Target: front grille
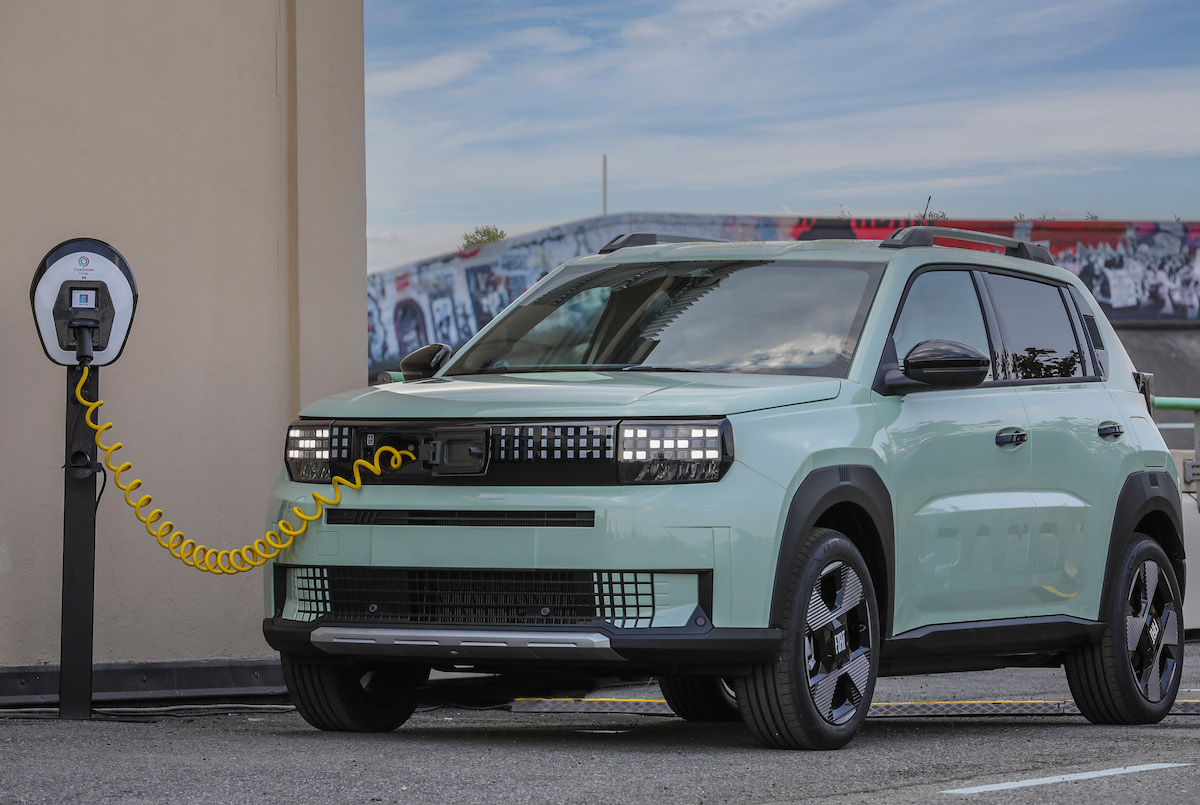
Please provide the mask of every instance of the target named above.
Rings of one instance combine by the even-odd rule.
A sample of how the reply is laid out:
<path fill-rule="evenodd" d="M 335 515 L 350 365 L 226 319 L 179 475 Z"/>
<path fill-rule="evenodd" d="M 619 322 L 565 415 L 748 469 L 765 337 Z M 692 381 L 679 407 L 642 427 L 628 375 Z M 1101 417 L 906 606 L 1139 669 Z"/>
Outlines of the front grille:
<path fill-rule="evenodd" d="M 472 486 L 604 486 L 617 484 L 616 420 L 509 422 L 426 420 L 346 420 L 330 423 L 337 437 L 330 463 L 332 474 L 352 478 L 356 459 L 372 461 L 379 447 L 387 446 L 412 452 L 417 458 L 394 469 L 384 460 L 381 475 L 361 471 L 362 482 L 368 485 L 426 484 Z M 342 430 L 349 430 L 349 437 L 343 437 Z"/>
<path fill-rule="evenodd" d="M 442 570 L 346 567 L 281 567 L 287 574 L 287 618 L 308 622 L 323 618 L 342 621 L 399 624 L 486 625 L 582 625 L 601 621 L 618 628 L 651 627 L 654 613 L 654 580 L 651 572 L 567 570 L 526 571 L 504 570 Z"/>
<path fill-rule="evenodd" d="M 594 425 L 586 424 L 560 424 L 555 423 L 491 427 L 492 461 L 549 461 L 601 459 L 613 460 L 614 455 L 615 426 L 609 424 Z"/>
<path fill-rule="evenodd" d="M 377 510 L 336 508 L 326 510 L 326 523 L 340 525 L 421 526 L 513 527 L 595 527 L 595 515 L 594 511 L 525 511 L 515 510 L 481 511 L 393 510 Z"/>

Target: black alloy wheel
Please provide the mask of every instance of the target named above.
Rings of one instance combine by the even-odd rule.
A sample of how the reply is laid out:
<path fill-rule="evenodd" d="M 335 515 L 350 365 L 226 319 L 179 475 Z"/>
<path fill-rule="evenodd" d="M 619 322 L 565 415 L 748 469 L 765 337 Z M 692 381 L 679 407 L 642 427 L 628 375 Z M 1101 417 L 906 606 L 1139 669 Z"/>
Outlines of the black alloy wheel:
<path fill-rule="evenodd" d="M 1147 559 L 1139 565 L 1130 584 L 1126 600 L 1126 633 L 1127 660 L 1141 695 L 1150 703 L 1160 703 L 1168 694 L 1175 695 L 1172 685 L 1182 653 L 1182 644 L 1179 637 L 1177 604 L 1169 584 L 1162 577 L 1161 567 L 1155 560 Z"/>
<path fill-rule="evenodd" d="M 871 672 L 871 649 L 863 640 L 870 618 L 863 582 L 856 572 L 844 562 L 833 562 L 822 570 L 818 583 L 813 588 L 807 614 L 804 646 L 809 692 L 822 718 L 830 724 L 839 725 L 847 723 L 855 714 L 863 699 L 863 692 Z"/>
<path fill-rule="evenodd" d="M 1107 623 L 1099 642 L 1081 648 L 1067 657 L 1065 665 L 1068 681 L 1077 706 L 1090 722 L 1108 724 L 1136 724 L 1157 723 L 1171 711 L 1181 681 L 1184 641 L 1180 592 L 1174 569 L 1161 547 L 1146 535 L 1135 534 L 1123 557 L 1112 586 L 1110 600 L 1102 604 L 1102 614 Z"/>
<path fill-rule="evenodd" d="M 878 669 L 879 630 L 877 604 L 870 574 L 859 551 L 849 539 L 833 529 L 814 528 L 802 549 L 789 588 L 789 604 L 783 619 L 784 638 L 775 660 L 755 667 L 749 675 L 737 680 L 737 700 L 746 724 L 761 742 L 775 748 L 835 749 L 847 744 L 858 731 L 869 708 Z"/>

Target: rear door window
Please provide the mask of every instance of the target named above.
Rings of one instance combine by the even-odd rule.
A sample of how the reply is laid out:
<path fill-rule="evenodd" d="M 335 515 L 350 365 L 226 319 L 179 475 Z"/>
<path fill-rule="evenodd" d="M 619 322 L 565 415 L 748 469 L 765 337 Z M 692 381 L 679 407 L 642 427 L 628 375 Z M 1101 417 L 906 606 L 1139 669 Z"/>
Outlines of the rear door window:
<path fill-rule="evenodd" d="M 1005 274 L 987 273 L 986 283 L 995 308 L 1004 345 L 1000 360 L 1013 380 L 1035 380 L 1078 378 L 1086 375 L 1080 344 L 1070 318 L 1060 285 Z"/>

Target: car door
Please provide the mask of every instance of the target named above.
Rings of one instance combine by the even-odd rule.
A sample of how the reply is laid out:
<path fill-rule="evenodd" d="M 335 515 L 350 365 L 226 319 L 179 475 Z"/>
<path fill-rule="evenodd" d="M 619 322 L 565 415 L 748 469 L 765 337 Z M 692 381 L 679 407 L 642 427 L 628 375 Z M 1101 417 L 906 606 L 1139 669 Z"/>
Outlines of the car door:
<path fill-rule="evenodd" d="M 1028 560 L 1036 508 L 1029 491 L 1030 454 L 1021 439 L 1029 424 L 1017 391 L 995 372 L 996 363 L 973 271 L 962 267 L 937 267 L 916 275 L 910 282 L 890 336 L 901 364 L 909 349 L 925 340 L 939 338 L 962 342 L 993 358 L 993 369 L 981 386 L 965 389 L 931 389 L 874 398 L 885 427 L 886 440 L 881 449 L 890 474 L 895 521 L 895 595 L 894 634 L 933 624 L 1016 617 L 1024 614 L 1029 582 Z"/>
<path fill-rule="evenodd" d="M 985 274 L 985 285 L 995 310 L 1004 345 L 1003 360 L 1029 416 L 1030 489 L 1037 507 L 1030 557 L 1030 583 L 1026 614 L 1033 616 L 1069 615 L 1096 619 L 1117 493 L 1138 460 L 1136 436 L 1125 433 L 1124 419 L 1101 380 L 1102 369 L 1083 330 L 1068 287 L 1039 278 L 994 272 Z"/>

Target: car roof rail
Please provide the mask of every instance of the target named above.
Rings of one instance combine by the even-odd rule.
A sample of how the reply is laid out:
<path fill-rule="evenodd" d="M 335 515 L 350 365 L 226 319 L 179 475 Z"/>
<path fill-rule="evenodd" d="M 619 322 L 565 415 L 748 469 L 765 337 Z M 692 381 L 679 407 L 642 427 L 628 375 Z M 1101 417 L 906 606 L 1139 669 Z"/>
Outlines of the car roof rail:
<path fill-rule="evenodd" d="M 621 235 L 613 238 L 598 251 L 599 254 L 607 254 L 626 247 L 663 244 L 664 243 L 711 242 L 721 243 L 730 241 L 724 239 L 674 234 L 634 232 Z"/>
<path fill-rule="evenodd" d="M 983 244 L 1005 249 L 1005 255 L 1052 265 L 1056 265 L 1048 248 L 1042 245 L 994 234 L 948 227 L 923 225 L 898 229 L 880 243 L 881 247 L 898 249 L 921 246 L 933 246 L 935 237 Z"/>

